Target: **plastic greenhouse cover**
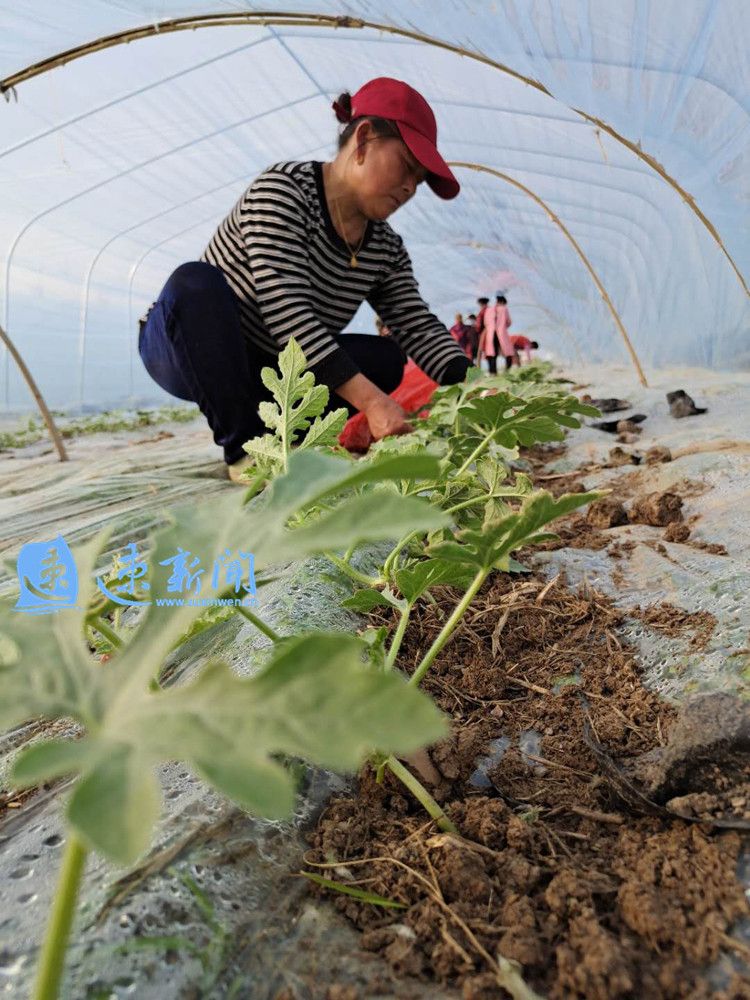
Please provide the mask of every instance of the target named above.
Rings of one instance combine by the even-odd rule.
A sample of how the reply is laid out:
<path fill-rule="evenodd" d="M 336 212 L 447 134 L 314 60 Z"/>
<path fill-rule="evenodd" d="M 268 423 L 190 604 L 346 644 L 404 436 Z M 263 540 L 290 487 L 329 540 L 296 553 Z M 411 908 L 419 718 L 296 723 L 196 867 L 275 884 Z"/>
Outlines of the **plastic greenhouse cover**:
<path fill-rule="evenodd" d="M 0 1 L 0 71 L 7 100 L 0 105 L 0 317 L 52 406 L 99 405 L 164 398 L 141 366 L 136 347 L 136 322 L 174 266 L 199 256 L 216 225 L 255 175 L 274 161 L 331 157 L 337 132 L 330 99 L 378 74 L 404 78 L 425 94 L 437 113 L 441 149 L 447 158 L 485 168 L 456 167 L 463 192 L 453 202 L 442 202 L 425 189 L 392 220 L 411 253 L 424 296 L 444 322 L 470 310 L 478 294 L 508 293 L 516 328 L 530 333 L 559 358 L 628 361 L 613 314 L 592 277 L 595 273 L 645 366 L 691 365 L 750 369 L 750 313 L 748 308 L 750 137 L 748 125 L 750 10 L 745 0 L 539 0 L 312 3 L 148 2 Z M 148 30 L 35 75 L 14 79 L 25 68 L 100 38 L 143 28 Z M 0 368 L 0 398 L 6 409 L 29 408 L 29 393 L 6 352 Z M 214 14 L 213 22 L 186 20 L 187 30 L 169 30 L 168 21 Z M 350 329 L 370 329 L 372 317 L 360 313 Z"/>

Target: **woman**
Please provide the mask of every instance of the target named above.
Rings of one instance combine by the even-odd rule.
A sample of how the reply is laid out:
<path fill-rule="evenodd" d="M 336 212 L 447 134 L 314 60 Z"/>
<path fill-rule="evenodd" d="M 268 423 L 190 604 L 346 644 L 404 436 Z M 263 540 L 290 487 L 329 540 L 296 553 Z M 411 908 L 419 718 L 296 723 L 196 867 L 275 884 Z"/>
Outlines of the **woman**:
<path fill-rule="evenodd" d="M 455 321 L 449 332 L 470 360 L 473 360 L 475 352 L 474 336 L 475 331 L 473 326 L 464 323 L 462 314 L 458 312 L 455 316 Z"/>
<path fill-rule="evenodd" d="M 279 353 L 293 335 L 305 353 L 308 369 L 332 390 L 329 409 L 346 406 L 350 413 L 364 412 L 375 440 L 412 430 L 405 411 L 388 395 L 400 383 L 407 353 L 438 384 L 461 382 L 471 362 L 421 298 L 404 243 L 385 221 L 413 196 L 423 180 L 443 200 L 457 196 L 460 186 L 436 148 L 436 119 L 424 98 L 404 82 L 382 77 L 365 84 L 353 97 L 345 93 L 332 106 L 343 126 L 336 157 L 330 162 L 287 162 L 270 167 L 253 182 L 215 232 L 200 260 L 179 266 L 140 325 L 139 350 L 147 371 L 161 387 L 175 396 L 197 402 L 223 451 L 233 481 L 250 462 L 242 443 L 267 431 L 257 413 L 258 402 L 271 397 L 259 378 L 263 366 L 274 366 Z M 341 333 L 365 299 L 391 330 L 391 338 Z"/>
<path fill-rule="evenodd" d="M 505 361 L 505 369 L 508 370 L 512 365 L 515 352 L 508 331 L 512 322 L 507 305 L 507 298 L 503 295 L 497 295 L 495 306 L 488 306 L 484 315 L 484 327 L 480 347 L 481 354 L 486 357 L 490 373 L 496 374 L 497 368 L 497 354 L 503 354 Z"/>
<path fill-rule="evenodd" d="M 533 359 L 530 351 L 539 349 L 539 342 L 530 339 L 523 335 L 511 335 L 510 338 L 514 351 L 514 363 L 520 366 L 520 351 L 523 350 L 527 363 L 531 363 Z"/>

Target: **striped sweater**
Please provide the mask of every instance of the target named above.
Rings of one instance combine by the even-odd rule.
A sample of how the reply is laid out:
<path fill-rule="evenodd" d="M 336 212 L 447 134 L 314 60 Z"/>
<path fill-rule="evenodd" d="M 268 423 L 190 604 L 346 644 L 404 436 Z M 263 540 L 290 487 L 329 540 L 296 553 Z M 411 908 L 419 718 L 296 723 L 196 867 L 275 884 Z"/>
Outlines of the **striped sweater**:
<path fill-rule="evenodd" d="M 292 336 L 296 337 L 317 380 L 335 388 L 359 372 L 355 363 L 334 338 L 345 328 L 365 299 L 388 326 L 399 344 L 429 376 L 442 385 L 462 381 L 468 366 L 467 358 L 421 297 L 403 241 L 385 221 L 369 221 L 355 268 L 350 265 L 351 253 L 333 227 L 325 198 L 321 162 L 281 162 L 264 171 L 247 189 L 214 234 L 200 259 L 221 269 L 238 299 L 242 331 L 252 346 L 265 353 L 278 354 Z"/>

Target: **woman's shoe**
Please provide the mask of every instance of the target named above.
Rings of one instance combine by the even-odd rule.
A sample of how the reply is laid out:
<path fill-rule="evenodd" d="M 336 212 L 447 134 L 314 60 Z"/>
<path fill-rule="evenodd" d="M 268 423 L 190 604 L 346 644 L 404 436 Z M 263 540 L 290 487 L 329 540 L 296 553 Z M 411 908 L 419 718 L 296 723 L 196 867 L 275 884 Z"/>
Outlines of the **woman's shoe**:
<path fill-rule="evenodd" d="M 245 470 L 253 466 L 253 461 L 251 456 L 245 455 L 234 463 L 227 465 L 228 478 L 232 481 L 246 486 L 250 477 L 245 475 Z"/>

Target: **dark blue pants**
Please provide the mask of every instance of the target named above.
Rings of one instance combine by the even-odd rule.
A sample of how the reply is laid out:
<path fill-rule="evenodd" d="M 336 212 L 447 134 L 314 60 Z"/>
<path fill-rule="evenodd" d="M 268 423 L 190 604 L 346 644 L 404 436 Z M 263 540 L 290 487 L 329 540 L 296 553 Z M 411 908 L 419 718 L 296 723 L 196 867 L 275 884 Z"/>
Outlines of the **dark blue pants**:
<path fill-rule="evenodd" d="M 273 398 L 260 379 L 260 370 L 267 366 L 276 367 L 277 358 L 253 347 L 241 330 L 237 300 L 222 271 L 206 262 L 189 262 L 178 267 L 167 281 L 139 333 L 139 352 L 148 373 L 161 388 L 177 398 L 195 402 L 206 417 L 217 445 L 223 448 L 226 463 L 233 463 L 244 455 L 243 442 L 268 432 L 257 412 L 259 402 Z M 363 374 L 386 393 L 391 393 L 401 381 L 406 357 L 397 343 L 389 338 L 360 334 L 347 334 L 334 338 L 348 352 Z M 346 407 L 352 415 L 357 410 L 332 391 L 327 410 Z"/>

